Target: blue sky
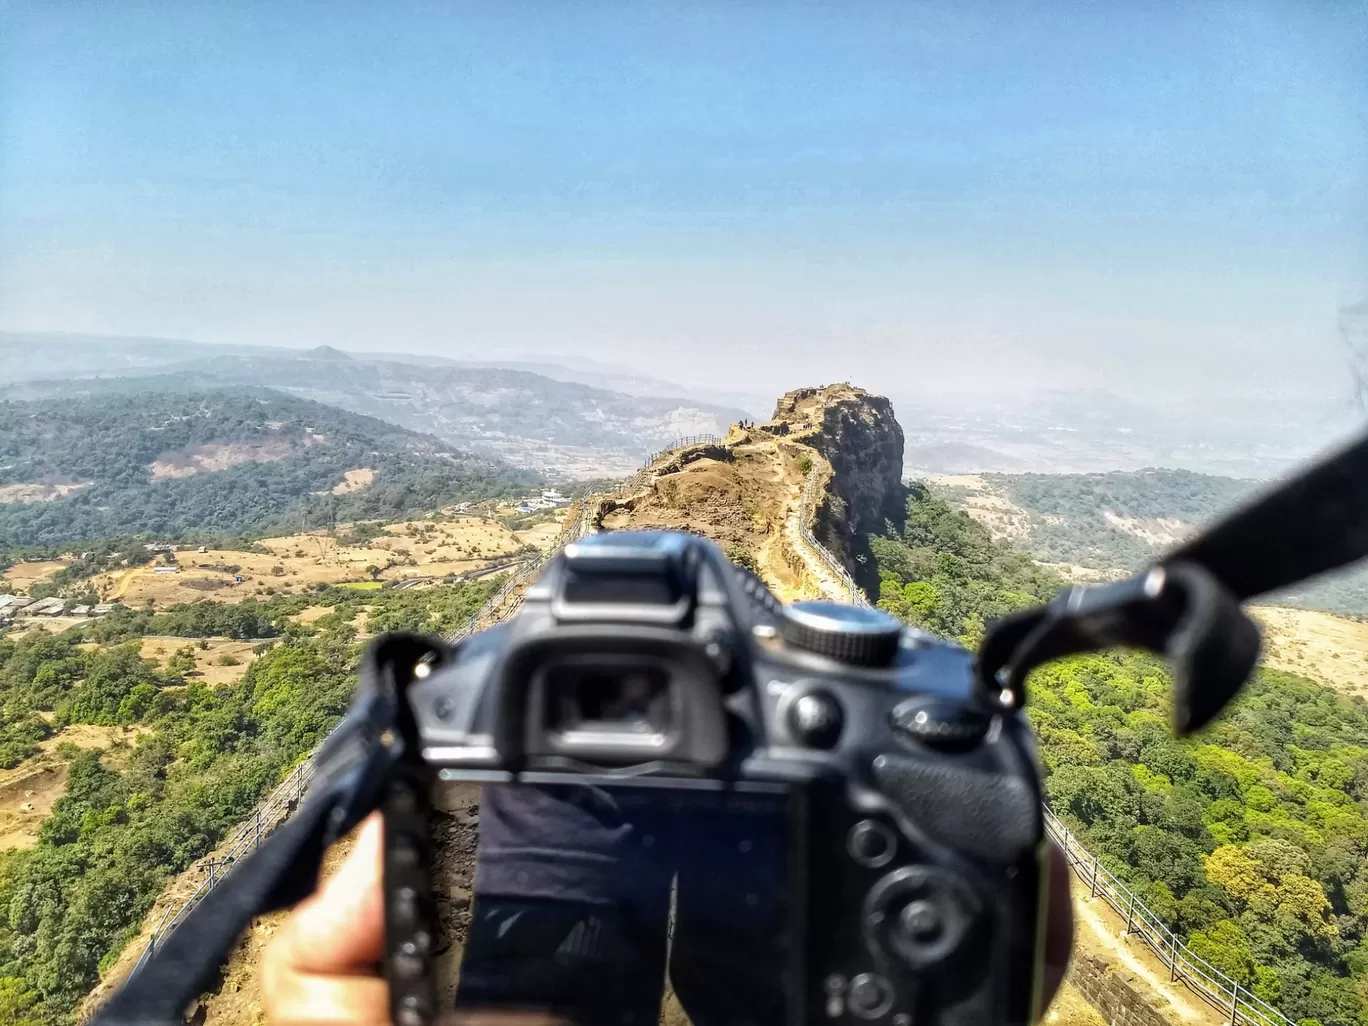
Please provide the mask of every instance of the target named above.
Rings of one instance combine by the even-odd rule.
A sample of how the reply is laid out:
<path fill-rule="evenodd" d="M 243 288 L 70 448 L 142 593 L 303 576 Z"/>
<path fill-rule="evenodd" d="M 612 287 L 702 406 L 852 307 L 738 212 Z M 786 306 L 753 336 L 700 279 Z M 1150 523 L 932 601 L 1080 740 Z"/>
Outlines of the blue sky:
<path fill-rule="evenodd" d="M 9 3 L 0 48 L 0 328 L 178 336 L 210 341 L 438 352 L 454 356 L 577 354 L 626 363 L 690 384 L 732 374 L 764 389 L 836 378 L 905 391 L 1100 386 L 1131 395 L 1288 388 L 1325 396 L 1346 385 L 1335 335 L 1337 309 L 1368 294 L 1368 5 L 1335 4 L 917 4 L 900 0 L 790 3 L 276 3 Z"/>

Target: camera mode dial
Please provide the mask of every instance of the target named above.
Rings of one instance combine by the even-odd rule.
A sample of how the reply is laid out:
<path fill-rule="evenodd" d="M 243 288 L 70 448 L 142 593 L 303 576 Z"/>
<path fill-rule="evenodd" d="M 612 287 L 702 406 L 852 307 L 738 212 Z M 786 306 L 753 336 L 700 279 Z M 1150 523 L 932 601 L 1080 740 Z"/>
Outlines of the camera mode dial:
<path fill-rule="evenodd" d="M 896 655 L 902 637 L 902 626 L 895 618 L 877 609 L 824 601 L 799 602 L 783 607 L 780 627 L 783 640 L 793 647 L 855 666 L 880 667 L 889 665 Z"/>

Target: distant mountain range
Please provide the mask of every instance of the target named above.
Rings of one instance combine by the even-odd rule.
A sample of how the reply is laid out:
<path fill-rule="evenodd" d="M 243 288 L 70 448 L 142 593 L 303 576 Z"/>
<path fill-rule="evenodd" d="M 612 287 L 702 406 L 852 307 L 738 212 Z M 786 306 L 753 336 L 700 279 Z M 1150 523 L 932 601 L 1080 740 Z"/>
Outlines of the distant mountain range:
<path fill-rule="evenodd" d="M 23 399 L 102 395 L 159 390 L 185 392 L 216 388 L 267 387 L 435 435 L 451 445 L 496 456 L 520 466 L 551 470 L 561 476 L 589 476 L 634 470 L 643 455 L 684 434 L 723 433 L 731 422 L 755 415 L 752 411 L 686 396 L 648 393 L 652 387 L 674 388 L 667 383 L 600 365 L 577 369 L 556 364 L 468 363 L 428 357 L 349 353 L 325 346 L 310 350 L 241 346 L 204 346 L 173 340 L 0 333 L 0 397 Z"/>
<path fill-rule="evenodd" d="M 457 501 L 522 493 L 542 482 L 538 474 L 453 448 L 438 438 L 270 390 L 249 388 L 200 392 L 130 391 L 74 398 L 0 402 L 0 549 L 59 546 L 127 535 L 250 536 L 368 518 L 391 518 Z"/>
<path fill-rule="evenodd" d="M 1285 474 L 1337 440 L 1364 430 L 1364 416 L 1345 393 L 1340 402 L 1300 394 L 1214 395 L 1200 399 L 1129 399 L 1105 392 L 1026 393 L 1012 396 L 902 396 L 890 385 L 890 395 L 906 437 L 906 471 L 911 476 L 989 472 L 1091 473 L 1165 467 L 1236 478 L 1265 480 Z"/>
<path fill-rule="evenodd" d="M 983 523 L 995 536 L 1081 580 L 1097 579 L 1135 572 L 1255 495 L 1263 487 L 1257 481 L 1163 469 L 1085 474 L 991 473 L 935 477 L 933 490 Z M 1356 614 L 1368 614 L 1368 566 L 1360 566 L 1291 588 L 1275 598 L 1286 604 Z"/>

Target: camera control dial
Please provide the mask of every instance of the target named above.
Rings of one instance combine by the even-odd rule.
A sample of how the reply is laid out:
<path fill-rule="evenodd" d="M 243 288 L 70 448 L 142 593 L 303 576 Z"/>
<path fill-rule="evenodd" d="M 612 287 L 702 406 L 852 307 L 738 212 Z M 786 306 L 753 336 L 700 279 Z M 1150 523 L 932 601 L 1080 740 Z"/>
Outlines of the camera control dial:
<path fill-rule="evenodd" d="M 784 641 L 793 647 L 855 666 L 876 667 L 886 666 L 893 661 L 901 641 L 902 626 L 895 618 L 877 609 L 824 601 L 799 602 L 783 607 L 780 628 Z"/>

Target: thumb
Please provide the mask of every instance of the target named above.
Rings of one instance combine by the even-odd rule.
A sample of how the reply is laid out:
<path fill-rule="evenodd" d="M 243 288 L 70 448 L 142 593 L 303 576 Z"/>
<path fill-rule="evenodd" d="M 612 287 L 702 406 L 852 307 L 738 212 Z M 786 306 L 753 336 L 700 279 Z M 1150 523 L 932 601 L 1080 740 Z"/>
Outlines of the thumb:
<path fill-rule="evenodd" d="M 382 957 L 384 932 L 382 884 L 382 820 L 377 812 L 366 820 L 358 833 L 355 845 L 337 872 L 325 881 L 316 893 L 300 904 L 289 918 L 278 940 L 284 961 L 298 972 L 333 975 L 370 971 Z"/>

